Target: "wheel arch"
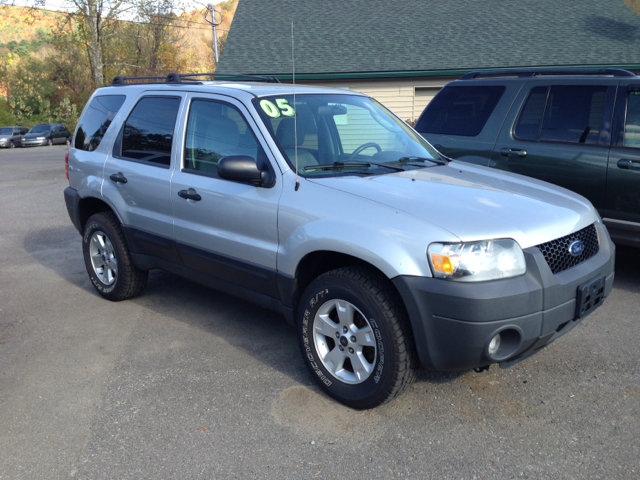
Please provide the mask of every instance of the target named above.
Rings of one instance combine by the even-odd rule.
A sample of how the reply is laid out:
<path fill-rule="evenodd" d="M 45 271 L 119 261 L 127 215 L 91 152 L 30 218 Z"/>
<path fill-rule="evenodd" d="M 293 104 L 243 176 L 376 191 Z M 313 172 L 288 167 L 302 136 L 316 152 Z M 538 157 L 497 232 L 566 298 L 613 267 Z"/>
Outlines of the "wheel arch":
<path fill-rule="evenodd" d="M 402 301 L 402 297 L 393 282 L 382 270 L 371 263 L 355 256 L 340 252 L 331 250 L 318 250 L 305 254 L 298 263 L 295 270 L 295 274 L 293 278 L 280 276 L 281 279 L 279 288 L 281 297 L 284 304 L 296 311 L 300 298 L 308 286 L 317 278 L 321 275 L 330 271 L 340 268 L 356 266 L 367 268 L 386 280 L 391 288 L 397 293 L 399 297 Z"/>
<path fill-rule="evenodd" d="M 327 250 L 321 250 L 308 253 L 301 259 L 296 268 L 295 281 L 297 288 L 296 302 L 311 282 L 316 278 L 325 273 L 339 268 L 351 266 L 362 266 L 374 270 L 381 275 L 388 278 L 382 271 L 370 263 L 360 258 L 347 254 L 335 251 Z"/>
<path fill-rule="evenodd" d="M 119 216 L 111 206 L 103 200 L 95 197 L 84 197 L 79 200 L 77 212 L 78 226 L 81 233 L 83 232 L 87 221 L 93 214 L 104 212 L 113 212 L 121 223 L 121 220 Z"/>

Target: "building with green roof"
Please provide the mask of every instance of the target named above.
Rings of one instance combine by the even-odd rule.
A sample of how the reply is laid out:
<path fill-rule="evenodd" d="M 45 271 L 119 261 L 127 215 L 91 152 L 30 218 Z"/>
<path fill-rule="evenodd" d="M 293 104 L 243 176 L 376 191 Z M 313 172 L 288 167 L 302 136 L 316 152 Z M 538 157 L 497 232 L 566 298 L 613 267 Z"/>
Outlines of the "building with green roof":
<path fill-rule="evenodd" d="M 245 73 L 271 75 L 290 82 L 292 78 L 292 22 L 294 27 L 296 82 L 353 89 L 371 95 L 384 103 L 405 119 L 416 118 L 429 101 L 445 83 L 473 70 L 543 67 L 604 67 L 640 70 L 640 16 L 619 0 L 592 0 L 570 1 L 546 0 L 396 0 L 385 2 L 369 0 L 240 0 L 219 65 L 219 72 Z"/>

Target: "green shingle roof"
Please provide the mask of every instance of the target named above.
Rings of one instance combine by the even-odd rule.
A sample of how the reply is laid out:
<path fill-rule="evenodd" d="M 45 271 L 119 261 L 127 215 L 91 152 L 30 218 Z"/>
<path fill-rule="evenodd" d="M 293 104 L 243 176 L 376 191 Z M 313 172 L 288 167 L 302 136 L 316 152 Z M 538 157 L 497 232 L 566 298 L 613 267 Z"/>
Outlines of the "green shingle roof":
<path fill-rule="evenodd" d="M 220 62 L 219 72 L 247 73 L 291 76 L 291 21 L 295 28 L 295 56 L 296 74 L 300 78 L 418 75 L 431 75 L 451 71 L 458 72 L 479 69 L 542 66 L 611 66 L 640 68 L 640 17 L 620 0 L 393 0 L 382 2 L 375 0 L 240 0 Z"/>

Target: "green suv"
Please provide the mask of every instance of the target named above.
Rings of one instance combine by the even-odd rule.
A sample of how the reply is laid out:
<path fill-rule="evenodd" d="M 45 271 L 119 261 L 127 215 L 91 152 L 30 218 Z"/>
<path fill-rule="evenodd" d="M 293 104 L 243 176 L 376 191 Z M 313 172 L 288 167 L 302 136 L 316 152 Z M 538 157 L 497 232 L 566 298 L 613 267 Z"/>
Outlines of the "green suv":
<path fill-rule="evenodd" d="M 430 103 L 417 121 L 416 130 L 445 155 L 456 159 L 518 173 L 556 184 L 578 193 L 589 199 L 598 210 L 616 243 L 640 247 L 640 77 L 629 71 L 612 69 L 543 70 L 474 71 L 448 84 Z"/>

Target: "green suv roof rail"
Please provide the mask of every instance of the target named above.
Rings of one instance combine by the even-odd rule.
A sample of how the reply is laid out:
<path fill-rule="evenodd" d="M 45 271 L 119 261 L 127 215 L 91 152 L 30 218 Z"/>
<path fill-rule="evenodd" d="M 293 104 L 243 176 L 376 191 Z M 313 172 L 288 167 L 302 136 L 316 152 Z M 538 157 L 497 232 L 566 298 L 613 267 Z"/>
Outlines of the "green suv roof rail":
<path fill-rule="evenodd" d="M 468 73 L 462 76 L 459 80 L 471 80 L 480 77 L 503 77 L 507 76 L 520 78 L 524 77 L 547 76 L 601 76 L 624 77 L 637 77 L 634 73 L 630 71 L 621 69 L 589 69 L 575 68 L 551 69 L 523 69 L 497 70 L 477 71 Z"/>
<path fill-rule="evenodd" d="M 165 76 L 148 76 L 130 77 L 116 76 L 112 82 L 112 86 L 120 86 L 145 83 L 158 84 L 181 84 L 185 83 L 192 84 L 202 84 L 202 81 L 195 79 L 195 77 L 212 77 L 211 80 L 221 77 L 228 81 L 241 80 L 248 80 L 260 82 L 275 83 L 281 83 L 276 77 L 243 74 L 225 73 L 192 73 L 186 74 L 170 73 Z"/>

